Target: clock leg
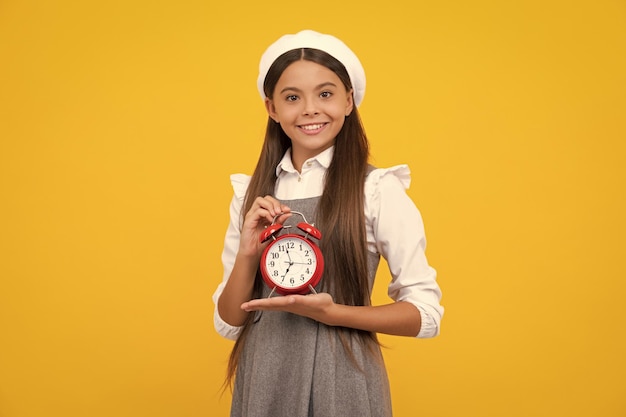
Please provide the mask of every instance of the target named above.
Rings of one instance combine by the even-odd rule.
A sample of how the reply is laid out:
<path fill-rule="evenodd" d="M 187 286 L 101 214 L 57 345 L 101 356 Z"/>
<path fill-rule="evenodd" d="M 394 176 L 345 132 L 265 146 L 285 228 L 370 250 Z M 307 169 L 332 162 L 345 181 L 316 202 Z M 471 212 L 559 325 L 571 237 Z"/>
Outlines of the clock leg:
<path fill-rule="evenodd" d="M 267 298 L 271 298 L 274 293 L 276 289 L 276 285 L 271 291 Z"/>

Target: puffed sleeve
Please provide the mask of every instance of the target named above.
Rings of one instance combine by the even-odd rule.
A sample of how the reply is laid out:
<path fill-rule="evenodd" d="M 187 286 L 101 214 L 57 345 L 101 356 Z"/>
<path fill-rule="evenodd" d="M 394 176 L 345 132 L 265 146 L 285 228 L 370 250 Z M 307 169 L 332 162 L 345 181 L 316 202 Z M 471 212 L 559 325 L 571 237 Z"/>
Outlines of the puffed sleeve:
<path fill-rule="evenodd" d="M 388 288 L 388 293 L 392 300 L 410 302 L 420 310 L 422 325 L 417 337 L 424 338 L 433 337 L 439 334 L 440 323 L 444 310 L 440 303 L 441 291 L 436 279 L 436 270 L 429 265 L 425 254 L 426 242 L 423 221 L 419 211 L 406 192 L 410 184 L 410 171 L 407 165 L 399 165 L 394 167 L 374 170 L 368 175 L 365 186 L 367 229 L 370 249 L 379 253 L 386 259 L 392 278 Z"/>
<path fill-rule="evenodd" d="M 230 221 L 226 233 L 223 251 L 221 257 L 223 265 L 223 278 L 212 297 L 214 304 L 214 327 L 219 334 L 227 339 L 236 340 L 241 330 L 240 326 L 232 326 L 225 322 L 220 316 L 217 307 L 217 302 L 232 271 L 239 245 L 241 225 L 241 212 L 246 191 L 250 180 L 249 176 L 242 174 L 233 174 L 230 178 L 234 193 L 233 197 L 230 204 Z"/>

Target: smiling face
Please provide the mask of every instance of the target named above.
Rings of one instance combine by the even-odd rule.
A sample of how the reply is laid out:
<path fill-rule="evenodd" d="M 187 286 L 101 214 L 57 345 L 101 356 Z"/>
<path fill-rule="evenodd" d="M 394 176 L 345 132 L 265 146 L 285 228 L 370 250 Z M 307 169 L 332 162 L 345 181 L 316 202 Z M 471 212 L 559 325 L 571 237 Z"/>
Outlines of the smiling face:
<path fill-rule="evenodd" d="M 346 117 L 352 112 L 353 106 L 352 91 L 346 91 L 345 86 L 336 74 L 325 66 L 306 60 L 300 60 L 291 64 L 283 71 L 275 87 L 271 98 L 266 98 L 266 106 L 269 116 L 275 121 L 280 124 L 283 130 L 291 140 L 292 146 L 292 158 L 294 166 L 299 170 L 305 161 L 332 146 L 338 133 L 342 128 Z"/>

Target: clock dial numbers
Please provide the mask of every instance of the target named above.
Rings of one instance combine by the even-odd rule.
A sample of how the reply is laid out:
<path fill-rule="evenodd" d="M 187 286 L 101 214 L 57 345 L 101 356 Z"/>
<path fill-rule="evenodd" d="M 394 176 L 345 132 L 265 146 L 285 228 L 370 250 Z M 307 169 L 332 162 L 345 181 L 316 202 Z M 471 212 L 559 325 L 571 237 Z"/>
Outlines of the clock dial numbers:
<path fill-rule="evenodd" d="M 316 259 L 315 253 L 310 244 L 302 239 L 291 237 L 287 237 L 278 240 L 268 252 L 265 265 L 267 274 L 274 283 L 283 287 L 298 287 L 309 281 L 315 271 Z"/>

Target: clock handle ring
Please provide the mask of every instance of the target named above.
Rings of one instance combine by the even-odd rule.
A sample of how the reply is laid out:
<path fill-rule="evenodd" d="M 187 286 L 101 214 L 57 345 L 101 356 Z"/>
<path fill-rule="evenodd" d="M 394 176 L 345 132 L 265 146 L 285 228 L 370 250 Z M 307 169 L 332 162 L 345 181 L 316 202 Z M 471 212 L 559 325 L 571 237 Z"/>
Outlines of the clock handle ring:
<path fill-rule="evenodd" d="M 303 213 L 296 211 L 294 211 L 288 212 L 290 213 L 299 215 L 303 218 L 304 222 L 310 224 L 306 219 L 306 218 Z M 276 220 L 281 216 L 287 213 L 279 213 L 275 215 L 271 224 L 272 225 L 276 224 Z"/>
<path fill-rule="evenodd" d="M 311 236 L 319 240 L 320 240 L 322 236 L 321 233 L 313 224 L 309 223 L 303 213 L 296 211 L 292 211 L 289 213 L 298 214 L 303 218 L 304 222 L 299 223 L 297 226 L 299 229 L 306 233 L 306 236 Z M 279 230 L 279 229 L 270 233 L 269 230 L 273 229 L 273 226 L 277 225 L 276 221 L 279 217 L 286 213 L 280 213 L 275 215 L 271 224 L 268 228 L 268 232 L 265 233 L 262 240 L 263 242 L 269 238 L 272 235 Z M 285 226 L 286 228 L 291 227 L 289 226 Z"/>

